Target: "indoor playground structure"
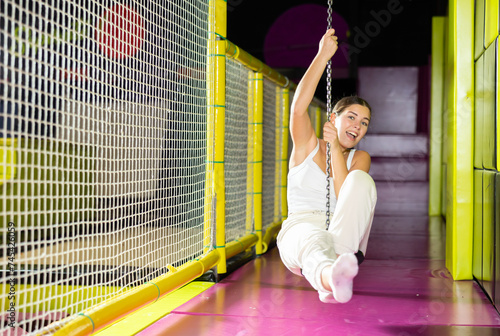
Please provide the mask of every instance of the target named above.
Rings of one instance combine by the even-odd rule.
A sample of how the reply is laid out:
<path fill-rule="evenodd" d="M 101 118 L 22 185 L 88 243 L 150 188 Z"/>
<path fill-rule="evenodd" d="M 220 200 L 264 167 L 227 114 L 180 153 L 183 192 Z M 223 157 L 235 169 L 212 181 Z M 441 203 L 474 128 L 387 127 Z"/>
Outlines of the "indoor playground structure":
<path fill-rule="evenodd" d="M 287 215 L 287 184 L 290 107 L 297 84 L 228 39 L 227 0 L 4 0 L 0 3 L 0 183 L 1 335 L 399 335 L 500 335 L 500 117 L 499 58 L 500 8 L 498 0 L 449 0 L 446 16 L 432 17 L 432 54 L 427 67 L 359 67 L 356 73 L 358 94 L 371 103 L 374 112 L 368 135 L 358 146 L 372 155 L 371 175 L 377 184 L 378 200 L 366 258 L 354 283 L 354 298 L 346 304 L 323 304 L 305 279 L 289 272 L 281 261 L 274 241 Z M 314 97 L 308 111 L 319 138 L 333 99 L 329 94 L 326 102 Z M 334 26 L 331 1 L 325 1 L 324 23 Z M 399 1 L 390 0 L 386 11 L 397 13 Z M 336 65 L 327 75 L 328 88 Z"/>

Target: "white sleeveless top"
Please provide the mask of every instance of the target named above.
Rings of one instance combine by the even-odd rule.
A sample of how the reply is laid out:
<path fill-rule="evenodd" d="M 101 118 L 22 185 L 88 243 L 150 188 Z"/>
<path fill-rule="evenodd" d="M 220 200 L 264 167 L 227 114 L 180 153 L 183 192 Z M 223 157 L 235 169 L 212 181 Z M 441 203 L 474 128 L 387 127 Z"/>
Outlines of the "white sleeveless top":
<path fill-rule="evenodd" d="M 319 139 L 315 148 L 302 163 L 290 169 L 288 175 L 287 199 L 288 203 L 288 214 L 305 211 L 326 211 L 326 175 L 313 159 L 319 149 Z M 336 205 L 336 199 L 332 177 L 330 179 L 330 212 L 333 213 Z M 350 169 L 353 157 L 356 150 L 351 149 L 347 161 L 347 169 Z"/>

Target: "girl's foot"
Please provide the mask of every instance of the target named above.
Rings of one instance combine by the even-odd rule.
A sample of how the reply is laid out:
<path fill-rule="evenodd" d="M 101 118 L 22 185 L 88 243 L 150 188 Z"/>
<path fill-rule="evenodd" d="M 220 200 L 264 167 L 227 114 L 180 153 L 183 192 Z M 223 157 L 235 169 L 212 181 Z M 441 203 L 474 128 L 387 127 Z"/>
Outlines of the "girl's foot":
<path fill-rule="evenodd" d="M 346 253 L 341 255 L 340 255 L 334 263 L 331 269 L 331 277 L 329 283 L 335 300 L 340 303 L 346 303 L 352 298 L 353 290 L 353 280 L 359 270 L 357 258 L 353 253 Z"/>

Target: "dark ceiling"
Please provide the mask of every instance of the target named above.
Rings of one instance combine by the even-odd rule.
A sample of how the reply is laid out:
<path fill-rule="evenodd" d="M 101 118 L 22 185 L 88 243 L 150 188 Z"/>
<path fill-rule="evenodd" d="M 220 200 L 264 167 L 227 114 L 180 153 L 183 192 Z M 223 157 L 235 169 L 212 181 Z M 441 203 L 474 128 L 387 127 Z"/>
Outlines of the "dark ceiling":
<path fill-rule="evenodd" d="M 446 15 L 448 0 L 334 0 L 332 6 L 333 10 L 344 18 L 349 27 L 350 36 L 347 42 L 350 47 L 359 47 L 349 60 L 348 73 L 344 78 L 333 78 L 332 93 L 333 97 L 355 94 L 357 89 L 357 68 L 363 66 L 423 66 L 428 65 L 431 52 L 431 35 L 432 17 Z M 327 26 L 326 17 L 327 0 L 306 1 L 296 0 L 281 1 L 277 0 L 227 0 L 228 11 L 227 34 L 228 39 L 257 58 L 265 62 L 264 42 L 267 34 L 273 24 L 282 14 L 299 5 L 320 5 L 326 7 L 324 16 L 316 18 L 303 17 L 308 23 L 312 22 L 316 25 L 324 23 L 325 31 Z M 366 32 L 369 27 L 370 22 L 375 22 L 374 14 L 391 8 L 397 10 L 397 14 L 391 16 L 390 24 L 384 26 L 375 34 L 369 38 L 369 43 L 361 43 L 360 37 L 356 42 L 356 31 Z M 305 71 L 305 67 L 289 68 L 273 67 L 297 83 Z M 325 101 L 326 80 L 324 75 L 317 88 L 316 96 Z M 310 41 L 317 45 L 318 41 Z"/>
<path fill-rule="evenodd" d="M 418 66 L 427 64 L 431 49 L 431 17 L 437 15 L 445 15 L 446 11 L 447 1 L 441 0 L 346 0 L 340 1 L 333 1 L 333 10 L 341 15 L 347 22 L 351 29 L 357 28 L 363 31 L 368 23 L 374 20 L 373 13 L 386 9 L 390 6 L 399 10 L 398 14 L 393 16 L 389 25 L 383 27 L 377 36 L 370 39 L 370 43 L 359 50 L 356 58 L 352 60 L 355 66 Z M 264 60 L 263 49 L 264 39 L 273 22 L 282 14 L 292 7 L 305 4 L 315 4 L 327 6 L 327 1 L 310 1 L 290 0 L 286 1 L 272 0 L 228 0 L 228 39 L 258 58 Z M 350 45 L 356 46 L 353 40 L 355 35 L 352 31 Z M 325 16 L 316 20 L 325 20 L 324 26 L 326 30 L 326 11 Z"/>

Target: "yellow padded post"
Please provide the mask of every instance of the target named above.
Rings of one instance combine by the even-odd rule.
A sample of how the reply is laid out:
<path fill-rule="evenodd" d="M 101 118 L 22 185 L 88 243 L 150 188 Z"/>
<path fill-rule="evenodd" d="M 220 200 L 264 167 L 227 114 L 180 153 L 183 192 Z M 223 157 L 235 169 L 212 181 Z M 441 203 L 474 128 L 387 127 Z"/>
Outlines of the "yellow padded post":
<path fill-rule="evenodd" d="M 437 216 L 441 214 L 442 167 L 442 147 L 443 135 L 442 137 L 443 127 L 442 119 L 443 113 L 443 81 L 444 51 L 445 17 L 433 17 L 432 22 L 432 45 L 431 100 L 430 142 L 429 175 L 429 216 Z"/>
<path fill-rule="evenodd" d="M 248 131 L 247 154 L 247 187 L 246 210 L 246 233 L 249 234 L 254 232 L 254 220 L 253 216 L 254 208 L 253 189 L 254 185 L 253 180 L 253 171 L 254 167 L 253 160 L 253 148 L 254 144 L 253 137 L 254 139 L 253 128 L 253 105 L 254 89 L 253 85 L 254 73 L 253 71 L 248 71 Z"/>
<path fill-rule="evenodd" d="M 216 0 L 215 7 L 215 31 L 216 35 L 214 60 L 215 64 L 214 107 L 215 116 L 214 123 L 214 133 L 215 137 L 214 141 L 214 176 L 216 201 L 215 208 L 216 217 L 215 246 L 219 252 L 220 256 L 219 262 L 217 266 L 217 273 L 222 274 L 227 272 L 226 262 L 225 239 L 226 235 L 225 228 L 225 147 L 225 107 L 226 85 L 226 55 L 225 51 L 226 47 L 225 41 L 226 33 L 226 8 L 227 2 L 222 0 Z"/>
<path fill-rule="evenodd" d="M 320 138 L 322 135 L 322 126 L 321 113 L 321 109 L 319 106 L 315 106 L 314 108 L 315 118 L 315 132 L 317 137 Z"/>
<path fill-rule="evenodd" d="M 484 144 L 483 146 L 484 118 L 484 53 L 475 61 L 475 94 L 474 125 L 474 146 L 473 159 L 474 167 L 478 169 L 483 169 L 483 152 Z"/>
<path fill-rule="evenodd" d="M 499 0 L 485 0 L 484 35 L 484 45 L 487 49 L 495 40 L 499 34 Z"/>
<path fill-rule="evenodd" d="M 486 170 L 483 173 L 483 190 L 482 207 L 483 213 L 482 248 L 482 272 L 483 286 L 490 296 L 493 297 L 491 290 L 494 270 L 494 225 L 494 204 L 495 182 L 495 172 Z"/>
<path fill-rule="evenodd" d="M 482 215 L 483 189 L 483 170 L 478 169 L 474 171 L 474 205 L 473 228 L 473 244 L 472 267 L 473 276 L 480 282 L 482 281 L 482 247 L 483 225 Z"/>
<path fill-rule="evenodd" d="M 475 0 L 475 23 L 474 27 L 475 35 L 474 42 L 475 40 L 474 47 L 474 58 L 477 60 L 483 52 L 485 48 L 484 48 L 485 12 L 485 0 Z"/>
<path fill-rule="evenodd" d="M 225 54 L 226 14 L 226 2 L 222 0 L 211 0 L 209 7 L 209 29 L 207 79 L 207 147 L 205 201 L 204 240 L 204 248 L 205 252 L 211 248 L 210 243 L 214 244 L 219 253 L 220 257 L 217 267 L 218 273 L 226 273 L 225 234 L 225 187 L 224 164 L 225 129 L 225 64 L 226 58 Z M 212 233 L 215 228 L 215 242 L 211 242 L 214 238 Z"/>
<path fill-rule="evenodd" d="M 282 91 L 283 119 L 282 124 L 282 142 L 283 140 L 281 155 L 281 181 L 280 185 L 281 189 L 281 205 L 282 209 L 281 212 L 283 220 L 287 218 L 288 211 L 287 202 L 287 184 L 288 162 L 289 133 L 289 115 L 290 111 L 289 94 L 289 89 L 284 88 Z"/>
<path fill-rule="evenodd" d="M 215 0 L 209 1 L 209 16 L 208 27 L 209 33 L 207 45 L 207 62 L 206 79 L 207 101 L 206 138 L 207 136 L 206 151 L 205 178 L 204 213 L 204 228 L 203 232 L 204 236 L 203 242 L 204 246 L 204 253 L 207 253 L 213 246 L 214 242 L 212 242 L 213 236 L 212 232 L 214 212 L 213 206 L 215 201 L 214 186 L 214 134 L 215 130 L 214 126 L 215 112 L 215 63 L 216 45 L 215 22 Z"/>
<path fill-rule="evenodd" d="M 447 99 L 446 124 L 447 138 L 446 207 L 446 265 L 455 280 L 472 279 L 472 249 L 473 215 L 473 117 L 474 97 L 473 93 L 474 77 L 473 43 L 474 21 L 474 0 L 451 0 L 448 6 L 448 37 L 446 71 L 446 89 Z"/>
<path fill-rule="evenodd" d="M 258 237 L 258 242 L 256 246 L 256 254 L 258 255 L 262 254 L 263 249 L 262 242 L 262 181 L 263 139 L 263 73 L 255 73 L 253 80 L 253 132 L 253 140 L 254 144 L 253 149 L 253 180 L 254 184 L 253 191 L 254 213 L 254 229 Z"/>
<path fill-rule="evenodd" d="M 484 168 L 493 170 L 497 168 L 495 157 L 495 142 L 496 138 L 495 129 L 496 117 L 495 104 L 496 94 L 495 96 L 496 82 L 496 75 L 495 71 L 496 63 L 496 49 L 497 41 L 488 47 L 483 54 L 484 62 L 483 64 L 484 68 L 483 83 L 483 122 L 482 143 L 483 159 L 482 164 Z"/>
<path fill-rule="evenodd" d="M 281 208 L 280 197 L 280 184 L 281 180 L 280 176 L 281 166 L 280 164 L 281 160 L 281 121 L 282 115 L 281 96 L 281 92 L 282 88 L 280 86 L 276 86 L 275 91 L 275 156 L 275 173 L 274 180 L 275 184 L 274 193 L 274 214 L 273 223 L 276 224 L 280 222 L 281 213 L 280 215 Z"/>

